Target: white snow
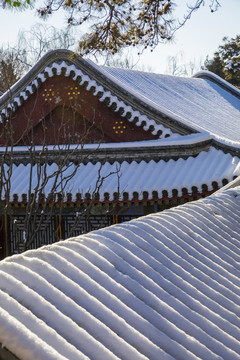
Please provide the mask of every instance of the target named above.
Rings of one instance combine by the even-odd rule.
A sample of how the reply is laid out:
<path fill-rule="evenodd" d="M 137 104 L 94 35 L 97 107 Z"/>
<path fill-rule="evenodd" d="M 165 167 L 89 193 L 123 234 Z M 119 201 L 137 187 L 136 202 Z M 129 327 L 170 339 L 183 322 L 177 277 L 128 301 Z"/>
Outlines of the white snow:
<path fill-rule="evenodd" d="M 45 145 L 44 148 L 50 151 L 53 150 L 73 150 L 77 149 L 88 150 L 109 149 L 135 148 L 160 147 L 158 148 L 169 146 L 179 146 L 199 144 L 200 143 L 212 139 L 211 135 L 204 133 L 195 133 L 189 135 L 181 136 L 173 135 L 169 138 L 160 139 L 152 140 L 134 141 L 130 142 L 106 143 L 83 144 L 53 145 Z M 24 146 L 16 146 L 10 151 L 17 152 L 22 152 L 29 151 L 28 147 Z M 43 151 L 43 146 L 39 145 L 34 146 L 35 151 Z M 0 147 L 0 153 L 6 151 L 6 147 Z"/>
<path fill-rule="evenodd" d="M 231 190 L 221 191 L 207 198 L 159 213 L 140 218 L 127 223 L 117 225 L 8 258 L 0 262 L 0 342 L 21 360 L 76 359 L 118 359 L 183 360 L 202 359 L 235 360 L 240 359 L 240 320 L 239 316 L 240 302 L 240 242 L 239 228 L 240 206 L 240 187 Z"/>
<path fill-rule="evenodd" d="M 187 78 L 136 71 L 130 70 L 99 66 L 88 60 L 89 66 L 94 67 L 101 75 L 96 79 L 91 78 L 73 64 L 69 65 L 64 60 L 60 63 L 54 62 L 45 67 L 37 77 L 42 83 L 46 81 L 45 72 L 51 77 L 54 75 L 53 68 L 59 76 L 65 69 L 65 76 L 70 76 L 81 85 L 85 83 L 87 90 L 94 88 L 94 96 L 101 94 L 100 101 L 104 101 L 108 97 L 108 106 L 115 105 L 115 112 L 121 108 L 124 116 L 129 112 L 131 116 L 128 120 L 131 122 L 136 119 L 136 126 L 141 126 L 147 131 L 150 129 L 155 136 L 161 130 L 160 138 L 162 139 L 166 136 L 182 137 L 178 134 L 173 134 L 171 130 L 162 124 L 160 119 L 150 118 L 144 113 L 138 112 L 138 104 L 136 104 L 136 108 L 121 99 L 121 95 L 117 96 L 106 87 L 101 86 L 101 78 L 104 76 L 121 88 L 124 94 L 126 91 L 134 96 L 139 101 L 156 110 L 164 117 L 169 117 L 173 120 L 188 126 L 196 131 L 210 134 L 214 138 L 223 143 L 236 142 L 239 144 L 240 130 L 239 122 L 240 116 L 240 91 L 215 75 L 208 72 L 199 72 L 194 78 Z M 19 94 L 15 96 L 12 103 L 7 106 L 12 109 L 14 101 L 19 104 L 19 95 L 25 100 L 32 94 L 32 86 L 36 84 L 36 78 Z M 7 108 L 1 110 L 1 114 L 7 114 Z M 0 98 L 4 99 L 4 95 Z"/>
<path fill-rule="evenodd" d="M 240 176 L 240 161 L 237 156 L 233 157 L 229 154 L 224 154 L 223 152 L 212 147 L 207 151 L 202 151 L 195 157 L 189 157 L 185 160 L 181 158 L 175 161 L 173 160 L 166 161 L 162 160 L 156 161 L 152 160 L 148 162 L 143 160 L 139 162 L 135 161 L 128 162 L 124 161 L 121 163 L 115 160 L 111 165 L 108 161 L 102 165 L 99 161 L 95 164 L 90 162 L 80 165 L 73 177 L 71 176 L 75 170 L 75 165 L 73 164 L 61 172 L 65 179 L 70 176 L 70 182 L 64 181 L 58 172 L 58 165 L 55 163 L 43 167 L 40 175 L 40 168 L 36 165 L 34 166 L 21 164 L 12 166 L 11 185 L 11 200 L 14 194 L 20 195 L 29 193 L 29 182 L 26 180 L 31 178 L 32 189 L 34 189 L 39 180 L 39 174 L 43 183 L 45 183 L 43 190 L 46 196 L 53 191 L 65 194 L 71 192 L 74 200 L 76 193 L 81 193 L 84 199 L 86 193 L 94 193 L 97 188 L 100 169 L 100 180 L 104 180 L 99 190 L 100 200 L 104 200 L 104 193 L 109 193 L 111 201 L 114 197 L 114 192 L 120 192 L 120 201 L 123 197 L 123 193 L 128 192 L 130 200 L 134 192 L 138 192 L 140 200 L 143 198 L 143 192 L 147 190 L 150 199 L 152 196 L 152 192 L 156 190 L 161 198 L 163 189 L 168 191 L 171 198 L 172 190 L 177 189 L 180 197 L 182 193 L 182 188 L 187 188 L 188 192 L 192 193 L 192 186 L 196 186 L 201 193 L 202 185 L 206 184 L 210 192 L 212 189 L 212 182 L 217 182 L 219 187 L 222 187 L 222 180 L 225 179 L 232 182 L 234 176 Z"/>
<path fill-rule="evenodd" d="M 195 77 L 188 78 L 165 75 L 122 69 L 107 67 L 102 67 L 101 70 L 104 74 L 109 74 L 113 81 L 117 81 L 124 88 L 141 100 L 163 113 L 199 131 L 207 132 L 227 140 L 239 141 L 240 131 L 239 133 L 240 103 L 239 99 L 240 93 L 236 88 L 230 86 L 226 86 L 226 82 L 219 78 L 220 85 L 208 79 Z M 234 88 L 234 94 L 227 90 Z M 204 76 L 202 72 L 199 76 Z M 212 78 L 217 77 L 212 74 Z"/>

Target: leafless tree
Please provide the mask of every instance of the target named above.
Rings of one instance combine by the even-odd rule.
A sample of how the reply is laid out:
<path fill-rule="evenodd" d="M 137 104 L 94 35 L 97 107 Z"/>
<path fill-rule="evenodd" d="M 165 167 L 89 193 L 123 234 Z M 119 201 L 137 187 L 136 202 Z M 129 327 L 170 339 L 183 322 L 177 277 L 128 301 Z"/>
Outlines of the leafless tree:
<path fill-rule="evenodd" d="M 201 70 L 203 66 L 202 64 L 202 60 L 196 61 L 191 61 L 187 62 L 184 57 L 184 54 L 181 52 L 174 56 L 170 56 L 168 57 L 168 61 L 167 68 L 165 72 L 170 75 L 177 76 L 183 76 L 183 77 L 187 76 L 191 76 L 195 74 L 196 72 Z"/>
<path fill-rule="evenodd" d="M 17 51 L 19 55 L 19 61 L 23 62 L 25 66 L 30 67 L 34 65 L 48 50 L 61 48 L 74 50 L 77 49 L 78 44 L 74 36 L 74 29 L 67 27 L 60 29 L 58 29 L 53 26 L 37 23 L 31 27 L 29 31 L 21 30 L 18 35 L 18 39 L 16 47 Z"/>
<path fill-rule="evenodd" d="M 0 49 L 0 95 L 9 89 L 13 85 L 50 49 L 55 49 L 60 48 L 73 50 L 77 48 L 77 44 L 74 35 L 74 30 L 70 28 L 64 28 L 59 30 L 52 26 L 49 26 L 36 23 L 38 24 L 33 25 L 29 31 L 19 31 L 17 43 L 6 48 L 2 47 Z"/>
<path fill-rule="evenodd" d="M 24 72 L 26 68 L 22 61 L 19 60 L 18 52 L 14 49 L 9 49 L 11 48 L 4 49 L 4 47 L 0 48 L 0 93 L 3 93 L 9 89 L 14 83 L 18 81 Z"/>
<path fill-rule="evenodd" d="M 86 125 L 86 119 L 82 117 L 83 124 L 81 134 L 76 138 L 76 129 L 74 124 L 77 120 L 77 112 L 73 108 L 71 120 L 67 119 L 65 115 L 65 108 L 63 105 L 61 116 L 61 122 L 56 125 L 51 117 L 41 122 L 42 130 L 41 146 L 37 143 L 34 131 L 34 126 L 30 113 L 27 122 L 27 126 L 16 142 L 14 123 L 11 118 L 11 114 L 4 119 L 1 128 L 1 137 L 4 138 L 5 146 L 1 148 L 1 154 L 0 193 L 1 197 L 0 206 L 0 215 L 10 220 L 11 228 L 15 235 L 16 247 L 18 252 L 32 248 L 37 236 L 41 236 L 44 239 L 53 215 L 57 214 L 55 224 L 55 239 L 62 239 L 61 228 L 61 219 L 66 201 L 71 199 L 71 181 L 83 163 L 88 162 L 89 158 L 98 149 L 98 143 L 92 153 L 85 155 L 84 148 L 92 128 Z M 76 215 L 74 224 L 68 236 L 75 232 L 82 218 L 89 220 L 91 216 L 93 208 L 99 192 L 106 178 L 115 174 L 119 182 L 119 168 L 102 176 L 101 172 L 104 161 L 103 162 L 99 169 L 94 189 L 89 190 L 85 204 Z M 27 163 L 25 177 L 25 181 L 28 185 L 27 193 L 22 194 L 22 200 L 19 199 L 19 194 L 12 194 L 12 190 L 11 186 L 13 181 L 15 162 L 20 160 L 16 157 L 14 149 L 17 144 L 24 145 L 25 151 L 24 156 Z M 54 156 L 49 149 L 47 138 L 48 130 L 51 125 L 54 129 L 53 134 Z M 71 122 L 71 133 L 68 134 L 69 141 L 66 145 L 62 145 L 62 135 L 63 131 L 67 131 L 69 121 Z M 19 204 L 21 204 L 20 211 L 24 218 L 21 224 L 18 220 Z M 103 208 L 102 215 L 107 214 Z M 12 234 L 8 233 L 8 241 Z M 50 168 L 49 162 L 54 163 Z M 79 200 L 82 198 L 79 193 Z"/>

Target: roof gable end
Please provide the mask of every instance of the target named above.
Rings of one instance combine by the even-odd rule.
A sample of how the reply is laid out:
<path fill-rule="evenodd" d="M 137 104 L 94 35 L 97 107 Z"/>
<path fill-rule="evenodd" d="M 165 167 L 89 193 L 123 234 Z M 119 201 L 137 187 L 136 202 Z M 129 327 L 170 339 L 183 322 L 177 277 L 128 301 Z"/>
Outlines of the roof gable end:
<path fill-rule="evenodd" d="M 0 98 L 0 119 L 7 117 L 24 104 L 47 79 L 56 76 L 65 76 L 73 79 L 78 85 L 83 86 L 90 92 L 99 99 L 100 102 L 104 102 L 107 106 L 127 119 L 129 123 L 134 123 L 137 127 L 142 127 L 145 131 L 150 132 L 155 136 L 162 138 L 170 137 L 173 133 L 170 129 L 158 123 L 144 114 L 142 114 L 132 106 L 125 102 L 105 87 L 101 85 L 103 78 L 100 74 L 95 81 L 95 75 L 92 70 L 96 68 L 92 64 L 73 53 L 65 50 L 49 51 L 20 81 L 19 81 L 7 92 Z"/>

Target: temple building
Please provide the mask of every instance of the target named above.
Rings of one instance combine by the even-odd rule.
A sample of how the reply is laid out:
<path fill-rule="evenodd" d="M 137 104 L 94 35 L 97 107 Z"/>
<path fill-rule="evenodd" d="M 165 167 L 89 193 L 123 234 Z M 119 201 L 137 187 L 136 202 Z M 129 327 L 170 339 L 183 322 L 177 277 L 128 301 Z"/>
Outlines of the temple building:
<path fill-rule="evenodd" d="M 240 175 L 240 91 L 213 73 L 203 71 L 190 78 L 178 77 L 96 65 L 67 50 L 52 50 L 41 58 L 29 72 L 8 91 L 0 96 L 1 203 L 0 214 L 0 257 L 20 252 L 25 248 L 33 248 L 95 229 L 173 207 L 191 201 L 206 197 Z M 29 241 L 30 226 L 34 227 L 34 240 Z"/>

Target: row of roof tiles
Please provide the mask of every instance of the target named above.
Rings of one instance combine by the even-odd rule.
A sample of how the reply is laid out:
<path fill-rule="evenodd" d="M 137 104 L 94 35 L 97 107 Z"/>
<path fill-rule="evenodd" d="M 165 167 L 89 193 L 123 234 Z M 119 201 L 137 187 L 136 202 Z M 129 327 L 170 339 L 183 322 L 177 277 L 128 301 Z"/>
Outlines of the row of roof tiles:
<path fill-rule="evenodd" d="M 233 157 L 229 154 L 225 154 L 220 150 L 211 147 L 209 151 L 202 151 L 197 157 L 189 157 L 185 160 L 183 159 L 165 161 L 161 160 L 157 162 L 152 160 L 149 162 L 142 161 L 138 163 L 135 160 L 129 163 L 125 161 L 120 164 L 116 161 L 111 164 L 107 162 L 103 164 L 99 162 L 95 164 L 90 163 L 78 165 L 71 164 L 61 171 L 56 163 L 42 166 L 41 173 L 39 166 L 30 164 L 26 165 L 21 164 L 17 166 L 13 164 L 10 182 L 10 186 L 11 192 L 10 196 L 12 201 L 14 193 L 19 196 L 33 192 L 29 187 L 28 179 L 29 181 L 31 176 L 32 189 L 39 189 L 43 186 L 40 192 L 47 196 L 52 193 L 72 194 L 73 201 L 76 201 L 75 194 L 80 194 L 83 199 L 86 193 L 91 195 L 98 192 L 100 201 L 106 200 L 105 195 L 108 194 L 110 200 L 114 200 L 114 193 L 118 194 L 120 200 L 124 199 L 124 194 L 128 194 L 129 199 L 133 198 L 134 194 L 138 194 L 139 200 L 144 199 L 146 193 L 151 194 L 155 191 L 161 199 L 163 191 L 167 192 L 168 196 L 172 196 L 173 188 L 181 197 L 183 188 L 186 193 L 192 193 L 192 187 L 197 188 L 197 191 L 202 192 L 203 183 L 209 192 L 217 187 L 221 188 L 224 182 L 228 182 L 240 174 L 240 161 L 237 157 Z M 5 172 L 9 169 L 6 164 Z"/>
<path fill-rule="evenodd" d="M 3 260 L 0 264 L 0 343 L 20 359 L 29 360 L 35 359 L 54 360 L 111 360 L 115 359 L 132 360 L 148 359 L 155 360 L 240 360 L 240 322 L 238 314 L 240 303 L 240 277 L 239 266 L 240 256 L 239 243 L 240 189 L 233 190 L 216 194 L 205 199 L 156 214 L 93 232 Z"/>

